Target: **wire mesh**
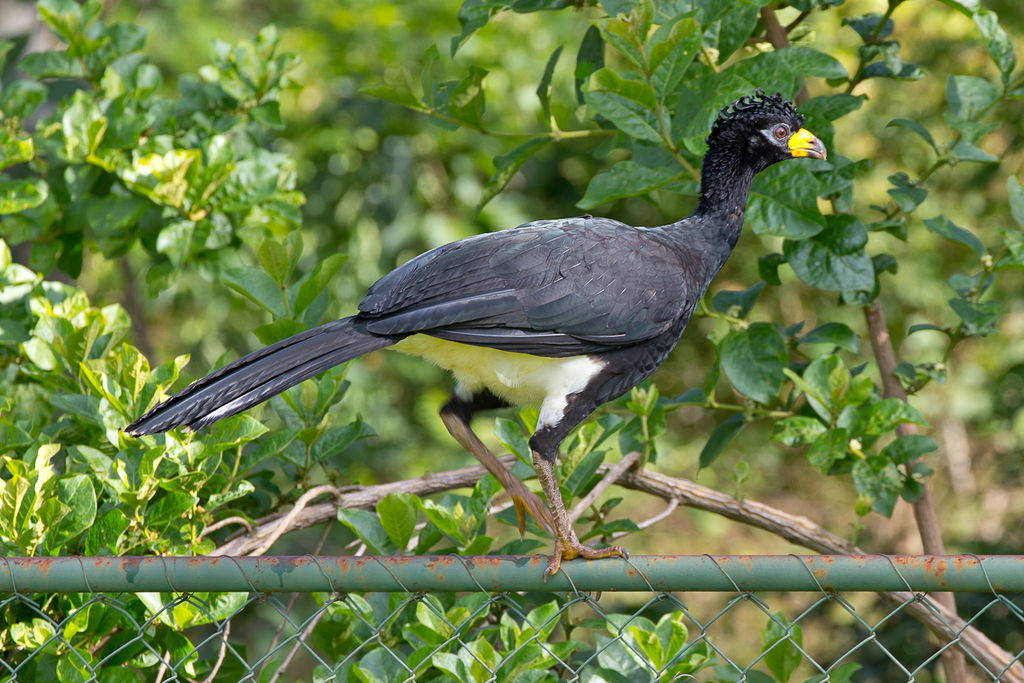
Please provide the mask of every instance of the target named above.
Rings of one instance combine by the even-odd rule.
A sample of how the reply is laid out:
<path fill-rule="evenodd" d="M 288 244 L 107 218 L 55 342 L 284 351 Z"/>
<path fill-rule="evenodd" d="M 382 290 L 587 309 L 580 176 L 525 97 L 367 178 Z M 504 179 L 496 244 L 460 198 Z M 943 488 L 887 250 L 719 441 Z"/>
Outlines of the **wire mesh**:
<path fill-rule="evenodd" d="M 1024 681 L 1024 574 L 1022 557 L 704 557 L 568 563 L 567 571 L 544 582 L 536 558 L 282 558 L 0 558 L 0 614 L 6 627 L 0 640 L 0 681 L 260 681 L 610 681 L 943 681 L 939 659 L 948 649 L 965 653 L 972 680 Z M 924 592 L 938 587 L 957 592 L 959 616 L 947 613 Z M 596 592 L 603 574 L 609 587 L 633 576 L 644 588 Z M 369 581 L 388 590 L 363 591 Z M 865 592 L 873 582 L 882 593 Z"/>

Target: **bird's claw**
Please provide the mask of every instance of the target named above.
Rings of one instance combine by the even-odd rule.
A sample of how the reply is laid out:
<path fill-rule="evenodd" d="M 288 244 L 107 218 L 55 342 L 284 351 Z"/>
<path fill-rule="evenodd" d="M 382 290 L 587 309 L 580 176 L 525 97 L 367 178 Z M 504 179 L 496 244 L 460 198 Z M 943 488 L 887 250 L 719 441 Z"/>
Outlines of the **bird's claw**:
<path fill-rule="evenodd" d="M 516 479 L 517 485 L 513 485 L 509 494 L 516 512 L 520 537 L 522 538 L 525 532 L 526 518 L 527 513 L 533 517 L 540 527 L 548 533 L 553 533 L 554 525 L 551 513 L 544 501 Z"/>
<path fill-rule="evenodd" d="M 623 547 L 613 546 L 596 549 L 583 545 L 578 541 L 573 542 L 556 539 L 554 552 L 544 572 L 545 577 L 554 575 L 559 571 L 562 560 L 570 560 L 580 557 L 587 559 L 599 559 L 611 557 L 621 557 L 625 559 L 630 558 L 628 553 Z"/>

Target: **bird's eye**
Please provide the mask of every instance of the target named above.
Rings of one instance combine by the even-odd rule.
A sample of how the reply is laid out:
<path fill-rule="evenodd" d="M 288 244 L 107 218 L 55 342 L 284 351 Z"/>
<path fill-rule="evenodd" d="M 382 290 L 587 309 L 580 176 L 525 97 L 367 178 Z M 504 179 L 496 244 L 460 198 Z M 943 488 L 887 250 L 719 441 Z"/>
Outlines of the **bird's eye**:
<path fill-rule="evenodd" d="M 788 134 L 788 130 L 786 126 L 780 125 L 774 129 L 774 134 L 777 139 L 784 139 Z"/>

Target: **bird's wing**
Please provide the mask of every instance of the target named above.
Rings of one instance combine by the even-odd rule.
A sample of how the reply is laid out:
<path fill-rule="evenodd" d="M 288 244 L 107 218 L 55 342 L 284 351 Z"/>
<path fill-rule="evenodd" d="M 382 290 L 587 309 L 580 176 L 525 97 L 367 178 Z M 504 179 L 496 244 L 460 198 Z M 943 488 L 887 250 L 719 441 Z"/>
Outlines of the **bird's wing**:
<path fill-rule="evenodd" d="M 678 253 L 656 237 L 656 232 L 604 219 L 580 218 L 532 223 L 512 230 L 473 237 L 429 251 L 396 269 L 374 284 L 360 305 L 360 318 L 367 321 L 367 329 L 378 334 L 424 333 L 455 341 L 544 356 L 567 356 L 634 344 L 663 333 L 689 311 L 696 296 Z"/>

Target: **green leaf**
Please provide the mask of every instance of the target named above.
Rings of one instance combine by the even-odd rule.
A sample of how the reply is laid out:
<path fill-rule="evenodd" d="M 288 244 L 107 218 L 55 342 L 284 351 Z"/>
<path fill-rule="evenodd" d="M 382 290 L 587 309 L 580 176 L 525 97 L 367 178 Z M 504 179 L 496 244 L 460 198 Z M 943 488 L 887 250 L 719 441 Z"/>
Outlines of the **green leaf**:
<path fill-rule="evenodd" d="M 337 517 L 340 522 L 352 530 L 365 545 L 370 553 L 376 555 L 393 555 L 398 553 L 398 549 L 392 541 L 383 527 L 377 515 L 370 511 L 350 508 L 338 508 Z"/>
<path fill-rule="evenodd" d="M 356 440 L 369 434 L 362 419 L 358 419 L 348 424 L 332 427 L 322 434 L 312 445 L 310 452 L 311 463 L 319 463 L 338 456 Z"/>
<path fill-rule="evenodd" d="M 964 140 L 958 140 L 954 146 L 950 153 L 959 161 L 971 161 L 985 163 L 998 163 L 1000 158 L 987 152 L 976 146 Z"/>
<path fill-rule="evenodd" d="M 827 229 L 811 239 L 795 242 L 788 240 L 784 243 L 784 254 L 797 276 L 806 283 L 827 291 L 869 291 L 874 287 L 875 275 L 871 260 L 863 249 L 867 239 L 867 231 L 863 224 L 851 214 L 826 216 Z"/>
<path fill-rule="evenodd" d="M 570 495 L 574 497 L 582 494 L 604 460 L 606 453 L 601 450 L 592 450 L 584 456 L 582 460 L 573 468 L 566 478 L 564 484 Z"/>
<path fill-rule="evenodd" d="M 601 32 L 597 26 L 591 25 L 584 35 L 577 53 L 574 74 L 574 86 L 578 104 L 583 104 L 585 100 L 583 87 L 592 74 L 604 66 L 604 50 L 605 44 Z"/>
<path fill-rule="evenodd" d="M 182 207 L 190 184 L 195 180 L 201 166 L 202 152 L 198 149 L 173 149 L 161 154 L 156 152 L 145 154 L 135 152 L 130 166 L 118 166 L 117 173 L 128 186 L 154 201 L 178 208 Z M 246 160 L 237 164 L 221 189 L 230 188 L 232 180 L 245 183 L 250 192 L 260 190 L 259 180 L 251 170 L 256 160 Z M 238 210 L 242 208 L 231 205 L 231 198 L 218 194 L 224 210 Z M 258 164 L 259 173 L 268 174 L 273 170 L 266 164 Z M 277 183 L 276 174 L 271 182 Z"/>
<path fill-rule="evenodd" d="M 956 75 L 950 75 L 947 80 L 947 101 L 953 115 L 959 119 L 968 120 L 976 119 L 984 112 L 998 99 L 999 95 L 997 88 L 988 81 L 979 77 Z"/>
<path fill-rule="evenodd" d="M 758 273 L 759 277 L 769 284 L 776 286 L 781 285 L 781 280 L 778 274 L 778 270 L 780 266 L 786 263 L 786 259 L 784 255 L 777 253 L 771 253 L 758 258 Z"/>
<path fill-rule="evenodd" d="M 895 504 L 905 486 L 905 477 L 893 463 L 885 462 L 879 469 L 870 461 L 859 460 L 854 463 L 851 473 L 855 488 L 858 494 L 857 512 L 861 515 L 866 514 L 870 510 L 885 516 L 891 516 Z"/>
<path fill-rule="evenodd" d="M 805 368 L 802 376 L 797 375 L 787 368 L 785 373 L 798 388 L 805 393 L 811 406 L 824 422 L 831 424 L 834 416 L 840 409 L 839 403 L 842 396 L 842 392 L 849 383 L 850 373 L 839 357 L 833 353 L 817 357 Z"/>
<path fill-rule="evenodd" d="M 388 83 L 366 85 L 360 88 L 360 93 L 386 100 L 414 110 L 424 110 L 424 104 L 413 91 L 412 80 L 408 72 L 402 67 L 394 79 Z"/>
<path fill-rule="evenodd" d="M 38 0 L 37 9 L 44 22 L 48 25 L 66 42 L 71 43 L 93 23 L 99 15 L 102 9 L 102 0 L 87 0 L 81 4 L 74 0 Z"/>
<path fill-rule="evenodd" d="M 984 9 L 979 9 L 973 16 L 975 23 L 978 27 L 988 50 L 993 60 L 1001 74 L 1004 86 L 1008 84 L 1012 73 L 1016 65 L 1016 57 L 1013 49 L 1013 45 L 1006 33 L 998 21 L 998 17 L 994 12 Z"/>
<path fill-rule="evenodd" d="M 827 432 L 827 428 L 820 420 L 810 417 L 798 415 L 782 419 L 775 424 L 772 437 L 791 447 L 798 447 L 808 443 L 812 443 L 816 441 Z"/>
<path fill-rule="evenodd" d="M 476 129 L 481 127 L 481 121 L 485 108 L 485 92 L 483 86 L 483 81 L 488 72 L 482 68 L 473 66 L 468 75 L 452 87 L 448 95 L 446 111 L 461 124 Z"/>
<path fill-rule="evenodd" d="M 882 15 L 877 13 L 871 13 L 858 17 L 844 17 L 841 22 L 843 25 L 847 25 L 857 32 L 861 39 L 865 41 L 874 36 L 873 40 L 883 39 L 892 34 L 894 27 L 894 21 L 890 18 L 886 18 L 884 26 L 880 29 L 878 27 L 882 20 Z M 874 34 L 877 29 L 879 31 L 877 35 Z"/>
<path fill-rule="evenodd" d="M 813 174 L 802 164 L 779 164 L 756 176 L 753 184 L 746 216 L 756 234 L 785 237 L 789 240 L 803 240 L 818 234 L 823 229 L 824 219 L 817 207 L 817 182 Z"/>
<path fill-rule="evenodd" d="M 471 541 L 463 528 L 466 520 L 465 508 L 460 501 L 453 505 L 445 506 L 444 502 L 451 499 L 447 496 L 441 504 L 428 500 L 416 499 L 417 505 L 431 523 L 440 531 L 457 544 L 463 546 Z"/>
<path fill-rule="evenodd" d="M 733 9 L 729 11 L 721 18 L 719 26 L 717 47 L 718 51 L 718 63 L 721 64 L 746 42 L 751 36 L 759 18 L 760 2 L 739 2 L 734 4 Z"/>
<path fill-rule="evenodd" d="M 847 458 L 850 436 L 848 429 L 842 427 L 829 429 L 823 436 L 812 442 L 807 452 L 808 463 L 820 469 L 825 474 L 831 473 L 833 466 Z"/>
<path fill-rule="evenodd" d="M 933 137 L 927 129 L 916 120 L 904 118 L 898 118 L 890 121 L 886 127 L 901 127 L 906 128 L 916 134 L 924 140 L 934 149 L 939 151 Z"/>
<path fill-rule="evenodd" d="M 476 31 L 486 25 L 492 15 L 503 10 L 511 10 L 518 13 L 526 13 L 544 10 L 555 10 L 564 8 L 567 4 L 567 0 L 464 0 L 458 12 L 457 17 L 462 28 L 461 34 L 451 39 L 451 53 L 454 57 L 458 47 Z"/>
<path fill-rule="evenodd" d="M 733 67 L 736 73 L 751 83 L 756 83 L 768 92 L 779 91 L 792 94 L 797 92 L 804 78 L 811 77 L 840 80 L 847 80 L 849 75 L 842 63 L 832 56 L 810 47 L 802 46 L 793 46 L 762 53 L 750 59 L 743 60 Z"/>
<path fill-rule="evenodd" d="M 389 494 L 380 500 L 376 508 L 380 523 L 390 539 L 401 552 L 405 550 L 414 532 L 416 522 L 418 518 L 418 509 L 411 494 L 397 492 Z"/>
<path fill-rule="evenodd" d="M 268 236 L 260 245 L 257 253 L 263 268 L 278 285 L 284 285 L 290 275 L 293 262 L 285 245 L 273 238 Z"/>
<path fill-rule="evenodd" d="M 846 324 L 835 322 L 830 322 L 822 325 L 809 332 L 798 340 L 799 343 L 816 344 L 826 344 L 833 345 L 856 354 L 860 346 L 856 334 Z"/>
<path fill-rule="evenodd" d="M 204 439 L 207 449 L 215 451 L 224 450 L 228 448 L 240 446 L 256 439 L 269 431 L 265 425 L 247 414 L 232 416 L 226 419 L 220 420 L 211 426 Z"/>
<path fill-rule="evenodd" d="M 83 540 L 82 553 L 87 556 L 106 555 L 118 555 L 120 537 L 129 527 L 130 523 L 128 519 L 120 509 L 114 508 L 101 515 L 89 528 Z"/>
<path fill-rule="evenodd" d="M 247 266 L 243 267 L 225 269 L 223 276 L 223 282 L 232 289 L 255 303 L 269 312 L 276 317 L 281 318 L 288 317 L 282 288 L 266 271 L 256 268 Z"/>
<path fill-rule="evenodd" d="M 663 166 L 651 168 L 630 160 L 617 162 L 609 169 L 601 172 L 591 178 L 584 196 L 578 203 L 579 208 L 587 210 L 618 199 L 646 194 L 664 186 L 680 177 L 680 173 L 674 169 Z"/>
<path fill-rule="evenodd" d="M 975 12 L 979 9 L 980 0 L 938 0 L 942 3 L 968 17 L 972 17 Z"/>
<path fill-rule="evenodd" d="M 71 474 L 58 479 L 54 493 L 58 500 L 68 508 L 65 514 L 47 530 L 47 543 L 50 548 L 56 550 L 81 533 L 89 529 L 95 520 L 97 509 L 97 496 L 90 477 L 84 474 Z"/>
<path fill-rule="evenodd" d="M 737 391 L 767 406 L 775 401 L 784 378 L 783 369 L 787 361 L 785 340 L 774 325 L 758 321 L 745 329 L 731 331 L 721 343 L 721 362 L 722 370 Z"/>
<path fill-rule="evenodd" d="M 506 418 L 495 418 L 495 434 L 504 448 L 516 456 L 522 462 L 532 466 L 532 456 L 528 441 L 528 435 L 524 433 L 522 426 L 517 421 Z"/>
<path fill-rule="evenodd" d="M 183 492 L 173 491 L 163 495 L 146 509 L 145 517 L 147 526 L 153 531 L 158 533 L 166 530 L 170 527 L 183 521 L 182 517 L 200 501 L 197 497 Z"/>
<path fill-rule="evenodd" d="M 37 80 L 54 78 L 65 79 L 77 79 L 85 77 L 85 72 L 81 62 L 71 57 L 65 51 L 47 50 L 26 55 L 18 64 L 18 68 Z"/>
<path fill-rule="evenodd" d="M 727 444 L 736 436 L 746 423 L 745 416 L 741 414 L 735 414 L 726 419 L 716 427 L 703 447 L 699 457 L 699 469 L 703 469 L 711 465 L 721 453 Z"/>
<path fill-rule="evenodd" d="M 543 75 L 536 92 L 541 104 L 543 115 L 543 121 L 547 126 L 551 116 L 551 84 L 554 70 L 560 57 L 564 46 L 560 45 L 550 56 L 545 68 Z"/>
<path fill-rule="evenodd" d="M 979 238 L 969 231 L 959 227 L 954 224 L 944 215 L 940 215 L 933 218 L 927 219 L 923 221 L 929 230 L 951 241 L 968 247 L 980 256 L 986 254 L 987 250 Z"/>
<path fill-rule="evenodd" d="M 663 140 L 655 110 L 658 106 L 654 92 L 644 82 L 619 76 L 616 72 L 608 68 L 603 68 L 591 75 L 590 88 L 585 95 L 587 104 L 625 133 L 636 139 L 659 143 Z M 671 129 L 666 112 L 666 128 Z"/>
<path fill-rule="evenodd" d="M 69 160 L 79 162 L 91 160 L 102 140 L 107 127 L 107 120 L 93 99 L 83 90 L 76 90 L 71 103 L 64 111 L 62 118 L 62 128 L 65 144 L 64 151 Z"/>
<path fill-rule="evenodd" d="M 801 650 L 802 643 L 802 630 L 799 625 L 791 624 L 781 612 L 777 612 L 769 619 L 765 629 L 761 632 L 763 659 L 764 663 L 779 682 L 785 683 L 789 680 L 802 661 L 803 657 Z"/>
<path fill-rule="evenodd" d="M 96 241 L 99 248 L 106 256 L 117 256 L 123 254 L 136 236 L 140 219 L 152 205 L 149 201 L 139 197 L 123 197 L 111 194 L 95 199 L 88 199 L 85 208 L 85 219 L 91 227 L 92 236 Z"/>
<path fill-rule="evenodd" d="M 650 55 L 648 59 L 652 84 L 657 98 L 663 102 L 678 89 L 701 46 L 702 34 L 699 24 L 693 18 L 682 18 L 674 23 L 668 34 L 664 39 L 654 43 L 649 49 Z"/>
<path fill-rule="evenodd" d="M 645 61 L 644 44 L 647 37 L 647 30 L 643 29 L 644 19 L 641 3 L 637 3 L 631 10 L 629 18 L 618 17 L 615 12 L 609 12 L 609 17 L 597 20 L 596 24 L 601 30 L 602 37 L 636 67 L 643 70 Z M 649 27 L 649 15 L 646 22 Z"/>
<path fill-rule="evenodd" d="M 887 192 L 895 199 L 901 211 L 908 213 L 912 212 L 918 205 L 924 201 L 927 196 L 927 191 L 911 183 L 909 177 L 906 173 L 900 172 L 889 176 L 888 180 L 896 186 Z"/>
<path fill-rule="evenodd" d="M 280 102 L 273 100 L 264 102 L 257 106 L 250 109 L 248 113 L 254 120 L 263 125 L 274 130 L 283 130 L 285 127 L 280 110 Z"/>
<path fill-rule="evenodd" d="M 918 410 L 901 399 L 895 398 L 885 398 L 862 406 L 857 410 L 844 415 L 842 420 L 843 426 L 848 426 L 853 436 L 877 436 L 888 433 L 895 429 L 898 424 L 911 423 L 923 426 L 928 425 Z"/>
<path fill-rule="evenodd" d="M 763 280 L 756 283 L 746 290 L 723 290 L 716 292 L 712 299 L 712 310 L 739 318 L 745 318 L 760 296 L 766 284 Z"/>
<path fill-rule="evenodd" d="M 501 192 L 525 163 L 535 154 L 550 142 L 550 138 L 534 138 L 519 146 L 508 153 L 494 158 L 495 171 L 485 184 L 475 211 L 477 213 L 494 197 Z"/>
<path fill-rule="evenodd" d="M 0 96 L 0 110 L 5 118 L 24 120 L 30 118 L 41 104 L 45 101 L 47 94 L 47 89 L 43 84 L 33 80 L 19 79 L 5 85 Z"/>
<path fill-rule="evenodd" d="M 899 54 L 900 44 L 895 41 L 886 41 L 867 44 L 860 46 L 858 53 L 863 62 L 869 62 L 862 72 L 863 78 L 887 78 L 899 80 L 917 80 L 923 78 L 925 74 L 916 64 L 904 62 Z M 881 61 L 871 61 L 879 57 Z"/>
<path fill-rule="evenodd" d="M 978 303 L 969 302 L 961 298 L 949 299 L 949 304 L 964 324 L 964 332 L 969 336 L 985 336 L 997 332 L 1002 312 L 1002 304 L 997 301 Z"/>
<path fill-rule="evenodd" d="M 1014 220 L 1024 229 L 1024 188 L 1021 184 L 1016 176 L 1008 176 L 1006 183 L 1006 187 L 1008 195 L 1009 206 Z"/>
<path fill-rule="evenodd" d="M 39 178 L 9 179 L 5 176 L 0 175 L 0 215 L 5 214 L 17 213 L 41 205 L 49 195 L 49 188 L 45 181 Z"/>
<path fill-rule="evenodd" d="M 231 488 L 226 491 L 211 495 L 206 501 L 204 507 L 207 512 L 214 510 L 236 500 L 244 498 L 254 493 L 256 489 L 252 483 L 246 480 L 239 480 Z"/>
<path fill-rule="evenodd" d="M 295 316 L 301 315 L 324 290 L 347 259 L 347 254 L 331 254 L 317 265 L 307 279 L 302 282 L 298 289 L 293 306 L 293 312 Z"/>
<path fill-rule="evenodd" d="M 161 229 L 157 237 L 156 246 L 158 252 L 166 255 L 174 267 L 180 267 L 192 250 L 192 240 L 195 233 L 195 222 L 187 220 L 178 220 L 169 223 Z"/>
<path fill-rule="evenodd" d="M 928 453 L 937 451 L 938 447 L 930 436 L 915 434 L 908 434 L 900 436 L 881 451 L 880 455 L 897 464 L 909 464 Z"/>

